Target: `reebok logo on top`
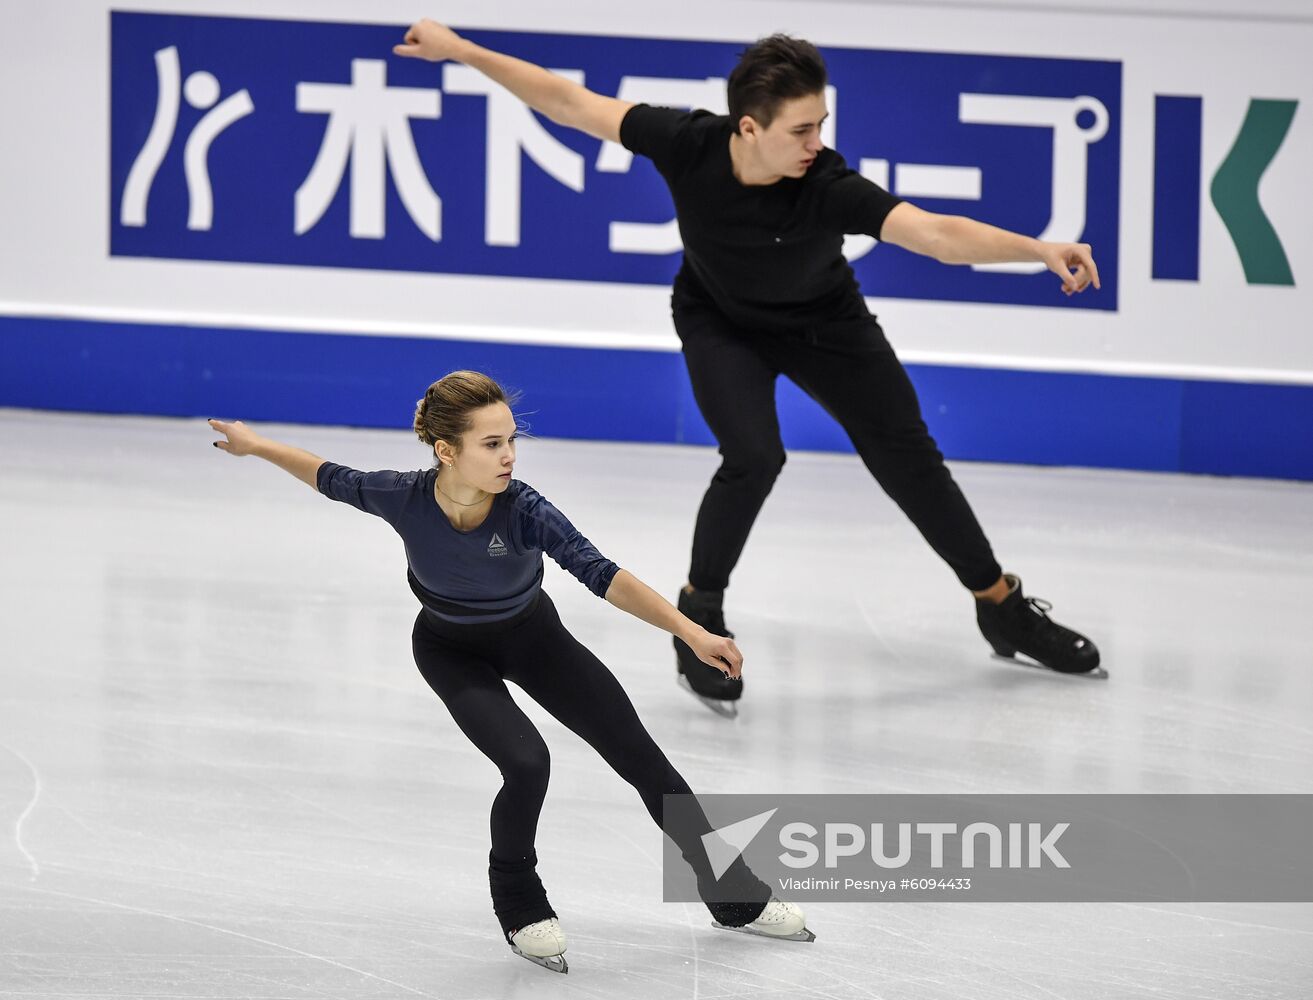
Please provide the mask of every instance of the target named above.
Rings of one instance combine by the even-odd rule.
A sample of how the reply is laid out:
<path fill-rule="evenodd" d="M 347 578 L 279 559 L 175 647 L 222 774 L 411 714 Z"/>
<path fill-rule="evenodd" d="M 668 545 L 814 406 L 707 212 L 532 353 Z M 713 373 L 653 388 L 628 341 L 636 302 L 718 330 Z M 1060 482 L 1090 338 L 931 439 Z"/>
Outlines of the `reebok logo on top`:
<path fill-rule="evenodd" d="M 488 546 L 487 552 L 490 557 L 503 556 L 508 552 L 507 547 L 498 534 L 494 532 Z"/>

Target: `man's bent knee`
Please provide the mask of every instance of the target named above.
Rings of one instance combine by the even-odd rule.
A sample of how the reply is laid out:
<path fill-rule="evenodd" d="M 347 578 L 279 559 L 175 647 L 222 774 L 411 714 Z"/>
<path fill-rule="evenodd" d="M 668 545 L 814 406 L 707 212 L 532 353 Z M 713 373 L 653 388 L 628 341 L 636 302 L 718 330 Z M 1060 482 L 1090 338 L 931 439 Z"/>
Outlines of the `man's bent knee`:
<path fill-rule="evenodd" d="M 723 482 L 736 483 L 754 486 L 764 491 L 769 491 L 786 463 L 786 454 L 782 450 L 776 453 L 734 453 L 724 454 L 723 461 L 715 477 Z"/>

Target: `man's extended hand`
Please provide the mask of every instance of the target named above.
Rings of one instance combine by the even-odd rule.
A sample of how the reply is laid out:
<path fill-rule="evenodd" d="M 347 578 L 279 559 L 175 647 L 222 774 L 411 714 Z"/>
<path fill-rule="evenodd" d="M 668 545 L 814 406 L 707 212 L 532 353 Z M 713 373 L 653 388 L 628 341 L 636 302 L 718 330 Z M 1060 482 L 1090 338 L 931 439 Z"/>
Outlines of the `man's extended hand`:
<path fill-rule="evenodd" d="M 1040 244 L 1040 252 L 1042 260 L 1050 270 L 1062 277 L 1064 294 L 1071 295 L 1084 291 L 1091 283 L 1096 290 L 1100 287 L 1098 272 L 1092 257 L 1090 244 L 1069 244 L 1044 242 Z"/>

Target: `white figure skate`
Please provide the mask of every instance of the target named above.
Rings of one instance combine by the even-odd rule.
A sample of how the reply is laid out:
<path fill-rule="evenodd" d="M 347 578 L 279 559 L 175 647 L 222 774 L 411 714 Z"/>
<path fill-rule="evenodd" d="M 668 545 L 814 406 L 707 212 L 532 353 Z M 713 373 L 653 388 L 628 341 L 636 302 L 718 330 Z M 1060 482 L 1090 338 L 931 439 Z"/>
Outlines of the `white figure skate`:
<path fill-rule="evenodd" d="M 805 914 L 797 904 L 781 901 L 772 896 L 757 919 L 746 925 L 740 926 L 727 926 L 713 920 L 713 925 L 717 928 L 788 941 L 811 942 L 815 940 L 815 934 L 806 927 Z"/>
<path fill-rule="evenodd" d="M 566 939 L 558 919 L 554 917 L 531 924 L 512 933 L 509 938 L 511 949 L 518 955 L 551 971 L 564 974 L 568 972 L 568 966 L 563 954 L 566 949 Z"/>

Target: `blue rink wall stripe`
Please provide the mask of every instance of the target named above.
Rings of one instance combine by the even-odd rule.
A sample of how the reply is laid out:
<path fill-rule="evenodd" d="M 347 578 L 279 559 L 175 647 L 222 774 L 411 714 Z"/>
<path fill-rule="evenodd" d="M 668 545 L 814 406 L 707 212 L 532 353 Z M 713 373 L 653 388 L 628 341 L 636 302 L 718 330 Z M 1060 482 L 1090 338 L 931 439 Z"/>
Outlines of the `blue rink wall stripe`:
<path fill-rule="evenodd" d="M 547 437 L 714 444 L 693 400 L 681 355 L 671 352 L 582 348 L 379 336 L 364 336 L 0 316 L 0 405 L 44 409 L 205 417 L 376 427 L 408 427 L 415 400 L 432 379 L 456 367 L 484 370 L 525 393 L 524 409 L 534 433 Z M 908 365 L 928 423 L 946 456 L 956 459 L 1313 479 L 1313 386 L 1300 386 L 924 365 Z M 852 451 L 843 431 L 797 388 L 782 380 L 778 398 L 786 446 L 797 449 Z"/>

